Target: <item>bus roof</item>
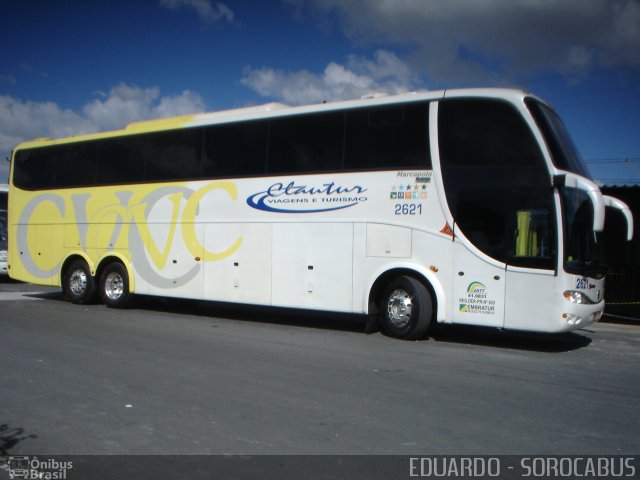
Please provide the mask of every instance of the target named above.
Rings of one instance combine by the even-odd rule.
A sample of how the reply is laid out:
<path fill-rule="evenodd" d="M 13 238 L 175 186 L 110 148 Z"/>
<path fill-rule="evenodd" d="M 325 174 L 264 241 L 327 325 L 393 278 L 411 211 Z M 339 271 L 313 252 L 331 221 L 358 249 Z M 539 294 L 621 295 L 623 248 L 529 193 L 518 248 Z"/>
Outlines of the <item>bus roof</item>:
<path fill-rule="evenodd" d="M 484 88 L 480 89 L 460 89 L 412 92 L 394 95 L 376 94 L 368 95 L 359 99 L 328 102 L 298 106 L 290 106 L 279 103 L 271 103 L 243 108 L 234 109 L 134 122 L 120 130 L 101 132 L 57 139 L 45 138 L 36 139 L 21 143 L 14 149 L 33 148 L 90 140 L 176 129 L 269 118 L 273 118 L 306 113 L 375 106 L 380 106 L 413 101 L 431 101 L 444 98 L 467 97 L 480 97 L 501 98 L 515 101 L 532 95 L 522 90 L 501 88 Z"/>

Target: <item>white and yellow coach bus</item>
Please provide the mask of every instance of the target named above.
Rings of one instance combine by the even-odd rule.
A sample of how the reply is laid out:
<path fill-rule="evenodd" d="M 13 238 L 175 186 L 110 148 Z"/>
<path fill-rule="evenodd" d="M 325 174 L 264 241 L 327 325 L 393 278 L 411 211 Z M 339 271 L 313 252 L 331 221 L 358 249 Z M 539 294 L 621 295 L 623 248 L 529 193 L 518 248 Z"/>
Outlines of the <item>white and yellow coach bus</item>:
<path fill-rule="evenodd" d="M 604 312 L 604 270 L 599 258 L 598 232 L 603 231 L 606 207 L 619 210 L 627 217 L 629 239 L 633 231 L 631 213 L 625 204 L 600 193 L 552 107 L 528 93 L 516 90 L 476 89 L 417 93 L 296 107 L 278 104 L 131 124 L 125 130 L 56 140 L 37 140 L 16 146 L 12 157 L 10 183 L 9 271 L 12 278 L 37 284 L 61 286 L 70 301 L 85 304 L 98 295 L 108 307 L 124 307 L 133 293 L 138 294 L 377 315 L 386 334 L 407 339 L 421 338 L 433 322 L 549 332 L 569 331 L 598 321 Z"/>

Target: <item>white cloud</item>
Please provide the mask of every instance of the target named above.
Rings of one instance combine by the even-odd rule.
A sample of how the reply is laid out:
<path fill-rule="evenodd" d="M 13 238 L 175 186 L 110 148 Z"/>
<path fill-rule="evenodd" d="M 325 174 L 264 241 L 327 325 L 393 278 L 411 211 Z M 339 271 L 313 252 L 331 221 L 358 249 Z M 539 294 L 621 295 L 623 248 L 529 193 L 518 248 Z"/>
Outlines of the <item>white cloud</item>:
<path fill-rule="evenodd" d="M 151 118 L 162 118 L 181 115 L 186 115 L 198 112 L 203 112 L 206 108 L 203 98 L 198 93 L 187 90 L 176 96 L 169 96 L 161 97 L 157 105 L 152 108 L 151 114 Z"/>
<path fill-rule="evenodd" d="M 209 0 L 160 0 L 160 5 L 166 8 L 176 10 L 183 7 L 193 9 L 204 22 L 215 22 L 224 20 L 230 23 L 234 21 L 234 13 L 226 4 L 218 2 L 214 4 Z"/>
<path fill-rule="evenodd" d="M 84 116 L 87 120 L 105 130 L 120 128 L 128 123 L 137 119 L 145 118 L 149 118 L 153 103 L 159 96 L 159 88 L 142 89 L 124 84 L 119 84 L 111 90 L 109 94 L 105 100 L 96 99 L 86 104 L 83 109 Z"/>
<path fill-rule="evenodd" d="M 410 90 L 413 82 L 410 70 L 395 54 L 381 49 L 374 54 L 374 61 L 350 55 L 346 65 L 330 62 L 322 73 L 316 74 L 307 71 L 287 72 L 266 67 L 260 68 L 247 67 L 241 82 L 263 96 L 278 99 L 290 104 L 300 104 L 334 100 L 358 98 L 365 94 L 378 93 L 400 93 Z"/>
<path fill-rule="evenodd" d="M 26 140 L 41 137 L 61 137 L 90 132 L 93 128 L 90 121 L 78 114 L 68 109 L 62 109 L 56 104 L 52 102 L 42 102 L 22 101 L 10 96 L 0 95 L 0 183 L 6 183 L 9 171 L 9 163 L 5 161 L 15 145 Z"/>
<path fill-rule="evenodd" d="M 14 144 L 29 138 L 45 136 L 56 137 L 65 136 L 88 131 L 88 121 L 70 110 L 63 110 L 56 104 L 52 102 L 34 102 L 28 101 L 24 102 L 9 96 L 0 96 L 0 147 L 4 153 L 9 150 Z"/>
<path fill-rule="evenodd" d="M 58 138 L 100 131 L 123 128 L 132 121 L 181 115 L 205 111 L 205 106 L 202 97 L 196 93 L 187 90 L 176 96 L 161 96 L 158 88 L 149 88 L 145 89 L 120 83 L 107 94 L 99 94 L 102 98 L 88 101 L 80 113 L 65 109 L 53 102 L 42 102 L 24 101 L 10 96 L 0 95 L 0 183 L 4 182 L 8 175 L 8 164 L 4 159 L 15 145 L 26 140 L 42 137 Z"/>
<path fill-rule="evenodd" d="M 336 19 L 345 34 L 356 41 L 374 44 L 389 43 L 401 46 L 408 52 L 412 67 L 439 81 L 464 80 L 497 72 L 501 77 L 526 74 L 539 69 L 554 69 L 563 72 L 593 67 L 625 64 L 637 66 L 640 53 L 640 2 L 633 0 L 477 0 L 470 1 L 432 0 L 286 0 L 302 15 L 310 15 L 324 25 Z"/>

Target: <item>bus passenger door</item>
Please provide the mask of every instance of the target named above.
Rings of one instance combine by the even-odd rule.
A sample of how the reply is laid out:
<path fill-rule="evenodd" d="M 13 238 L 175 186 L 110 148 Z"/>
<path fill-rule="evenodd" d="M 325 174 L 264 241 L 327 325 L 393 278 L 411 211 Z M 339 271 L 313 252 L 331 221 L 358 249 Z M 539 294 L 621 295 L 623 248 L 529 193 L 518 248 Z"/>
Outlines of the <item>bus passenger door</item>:
<path fill-rule="evenodd" d="M 453 242 L 453 270 L 452 315 L 453 323 L 498 327 L 504 327 L 505 275 L 505 267 L 494 260 L 487 257 L 472 247 L 468 247 L 466 241 L 461 240 L 458 232 Z"/>

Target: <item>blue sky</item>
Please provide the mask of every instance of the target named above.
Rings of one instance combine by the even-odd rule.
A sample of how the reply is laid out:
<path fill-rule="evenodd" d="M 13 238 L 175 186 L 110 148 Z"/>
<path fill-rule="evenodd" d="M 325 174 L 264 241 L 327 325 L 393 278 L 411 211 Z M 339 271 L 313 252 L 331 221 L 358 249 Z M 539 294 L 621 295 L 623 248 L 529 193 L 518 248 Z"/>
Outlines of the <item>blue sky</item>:
<path fill-rule="evenodd" d="M 274 101 L 300 104 L 360 97 L 368 93 L 483 86 L 512 86 L 525 88 L 551 102 L 561 114 L 596 179 L 604 183 L 640 183 L 640 0 L 243 0 L 54 1 L 0 1 L 0 182 L 7 178 L 8 164 L 4 159 L 16 143 L 40 136 L 56 137 L 119 128 L 134 120 L 247 106 Z"/>

